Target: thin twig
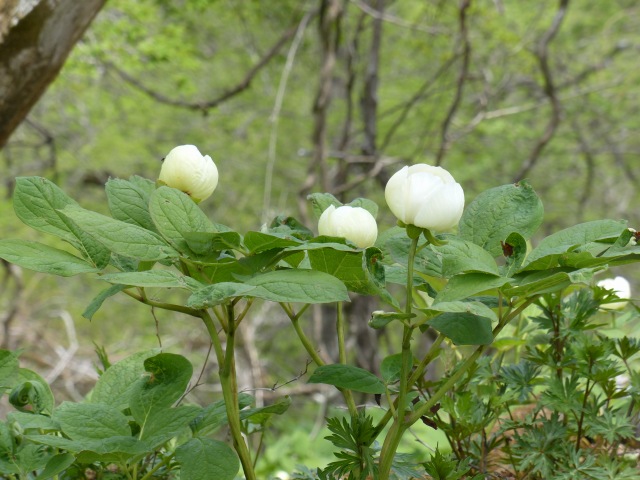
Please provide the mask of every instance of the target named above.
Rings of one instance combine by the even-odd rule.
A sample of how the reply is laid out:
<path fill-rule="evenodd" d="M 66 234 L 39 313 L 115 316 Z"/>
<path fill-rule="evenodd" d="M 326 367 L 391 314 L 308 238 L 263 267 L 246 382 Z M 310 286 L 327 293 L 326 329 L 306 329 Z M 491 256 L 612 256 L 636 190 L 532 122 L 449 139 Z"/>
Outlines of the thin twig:
<path fill-rule="evenodd" d="M 436 166 L 441 165 L 445 155 L 451 145 L 451 140 L 449 137 L 449 129 L 454 116 L 458 109 L 461 102 L 465 84 L 468 78 L 469 66 L 471 54 L 471 46 L 467 24 L 467 12 L 471 5 L 471 0 L 462 0 L 459 10 L 459 17 L 458 17 L 460 33 L 460 38 L 462 45 L 462 63 L 459 74 L 457 79 L 455 95 L 446 117 L 441 126 L 441 143 L 436 158 Z"/>
<path fill-rule="evenodd" d="M 217 107 L 224 102 L 248 89 L 252 81 L 256 76 L 279 52 L 286 43 L 296 32 L 298 28 L 297 26 L 287 30 L 253 67 L 248 71 L 240 82 L 213 99 L 204 101 L 187 101 L 170 97 L 147 86 L 138 79 L 121 69 L 112 62 L 104 62 L 105 66 L 116 73 L 125 82 L 160 103 L 172 106 L 205 112 Z"/>
<path fill-rule="evenodd" d="M 559 5 L 553 20 L 552 24 L 542 37 L 536 52 L 540 68 L 544 81 L 544 92 L 547 97 L 551 107 L 551 115 L 546 128 L 542 135 L 538 140 L 531 153 L 522 166 L 514 178 L 514 182 L 520 181 L 532 170 L 539 159 L 542 152 L 554 136 L 560 123 L 561 117 L 561 107 L 550 66 L 549 62 L 548 49 L 549 45 L 558 32 L 566 15 L 569 0 L 559 0 Z"/>

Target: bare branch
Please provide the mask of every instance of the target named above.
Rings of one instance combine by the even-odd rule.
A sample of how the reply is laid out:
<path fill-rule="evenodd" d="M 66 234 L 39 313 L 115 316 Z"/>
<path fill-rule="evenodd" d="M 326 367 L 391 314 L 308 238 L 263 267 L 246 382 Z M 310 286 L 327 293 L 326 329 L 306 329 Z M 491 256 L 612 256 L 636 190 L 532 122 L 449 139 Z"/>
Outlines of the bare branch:
<path fill-rule="evenodd" d="M 361 151 L 365 155 L 375 155 L 377 151 L 376 144 L 377 127 L 378 87 L 378 76 L 380 52 L 382 36 L 382 14 L 374 18 L 371 44 L 364 81 L 364 88 L 360 103 L 362 116 L 364 127 L 364 140 Z M 376 5 L 377 11 L 381 13 L 384 6 L 384 0 L 377 0 Z"/>
<path fill-rule="evenodd" d="M 113 62 L 105 62 L 104 65 L 115 73 L 128 84 L 160 103 L 172 106 L 193 110 L 201 111 L 205 113 L 246 90 L 250 87 L 252 81 L 261 70 L 279 53 L 282 48 L 296 32 L 299 26 L 296 25 L 285 32 L 278 40 L 263 56 L 258 63 L 253 66 L 245 75 L 243 79 L 233 87 L 226 90 L 220 95 L 214 99 L 203 101 L 188 101 L 172 98 L 164 94 L 151 89 L 142 82 L 118 67 Z"/>
<path fill-rule="evenodd" d="M 357 6 L 363 12 L 377 20 L 381 20 L 401 27 L 410 29 L 412 30 L 425 32 L 434 35 L 448 34 L 450 32 L 443 28 L 414 24 L 395 16 L 383 12 L 382 8 L 375 9 L 363 1 L 355 0 L 350 0 L 350 2 Z"/>
<path fill-rule="evenodd" d="M 471 45 L 468 33 L 467 20 L 467 11 L 471 5 L 471 0 L 462 0 L 459 10 L 459 18 L 460 40 L 462 44 L 462 65 L 458 76 L 455 95 L 446 117 L 441 126 L 441 143 L 436 158 L 436 166 L 441 165 L 444 156 L 450 147 L 451 143 L 448 132 L 454 116 L 460 104 L 462 97 L 465 83 L 468 77 L 469 66 L 471 51 Z"/>
<path fill-rule="evenodd" d="M 528 158 L 523 164 L 514 178 L 514 183 L 522 180 L 531 170 L 535 165 L 544 149 L 554 136 L 560 123 L 561 115 L 561 105 L 557 95 L 556 88 L 554 84 L 553 77 L 549 63 L 548 50 L 549 45 L 558 32 L 565 17 L 568 8 L 569 0 L 559 0 L 559 5 L 553 20 L 552 24 L 542 37 L 536 53 L 541 71 L 544 81 L 544 92 L 547 97 L 552 109 L 550 118 L 547 126 L 544 132 L 537 142 Z"/>
<path fill-rule="evenodd" d="M 572 125 L 573 129 L 576 135 L 581 152 L 586 164 L 586 175 L 584 189 L 578 201 L 577 215 L 578 219 L 584 219 L 584 213 L 586 209 L 587 203 L 591 195 L 595 178 L 595 162 L 594 153 L 583 133 L 581 128 L 577 121 L 573 120 Z"/>

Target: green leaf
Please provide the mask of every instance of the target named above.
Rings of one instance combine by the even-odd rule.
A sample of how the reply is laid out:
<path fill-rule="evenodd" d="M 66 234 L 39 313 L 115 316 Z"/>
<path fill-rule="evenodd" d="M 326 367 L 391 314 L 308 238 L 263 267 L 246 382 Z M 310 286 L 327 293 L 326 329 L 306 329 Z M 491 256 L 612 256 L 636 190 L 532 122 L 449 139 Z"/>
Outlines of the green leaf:
<path fill-rule="evenodd" d="M 146 442 L 152 450 L 158 448 L 173 438 L 178 436 L 185 431 L 189 429 L 189 425 L 202 411 L 201 407 L 189 405 L 172 408 L 153 409 L 142 426 L 139 435 L 139 439 Z"/>
<path fill-rule="evenodd" d="M 194 232 L 217 233 L 216 229 L 204 213 L 188 195 L 176 189 L 165 186 L 162 186 L 152 193 L 149 206 L 151 217 L 159 232 L 165 240 L 177 250 L 187 255 L 192 252 L 185 237 L 186 233 Z"/>
<path fill-rule="evenodd" d="M 621 235 L 626 228 L 626 222 L 613 220 L 600 220 L 584 223 L 573 226 L 555 233 L 543 239 L 535 249 L 528 256 L 524 265 L 521 270 L 542 270 L 557 267 L 560 259 L 564 253 L 586 244 L 598 241 L 607 241 L 611 242 Z M 605 250 L 605 245 L 602 245 L 602 250 Z"/>
<path fill-rule="evenodd" d="M 132 389 L 129 404 L 132 416 L 141 425 L 145 424 L 147 418 L 153 410 L 170 407 L 182 396 L 191 378 L 193 371 L 192 364 L 184 357 L 180 355 L 167 353 L 162 353 L 144 360 L 144 367 L 149 374 L 136 381 Z"/>
<path fill-rule="evenodd" d="M 485 250 L 472 242 L 453 236 L 447 235 L 445 239 L 447 243 L 443 245 L 439 246 L 432 245 L 426 248 L 431 248 L 439 258 L 442 265 L 442 274 L 445 278 L 449 278 L 460 273 L 478 272 L 499 275 L 498 268 L 493 256 Z"/>
<path fill-rule="evenodd" d="M 457 345 L 489 345 L 493 340 L 491 321 L 489 318 L 468 313 L 444 313 L 427 321 L 426 324 L 430 326 L 452 340 Z"/>
<path fill-rule="evenodd" d="M 429 246 L 424 246 L 424 244 L 420 244 L 416 253 L 414 261 L 414 271 L 433 277 L 443 277 L 443 268 L 441 255 L 439 255 Z M 385 248 L 396 262 L 405 268 L 408 263 L 408 255 L 411 244 L 411 240 L 403 232 L 388 239 L 385 244 Z M 406 277 L 404 283 L 406 282 Z"/>
<path fill-rule="evenodd" d="M 374 311 L 368 323 L 371 328 L 378 329 L 382 328 L 394 320 L 407 320 L 415 316 L 415 314 L 411 314 L 395 312 Z"/>
<path fill-rule="evenodd" d="M 248 420 L 252 423 L 258 425 L 264 425 L 272 415 L 280 415 L 285 413 L 289 408 L 291 406 L 292 400 L 290 396 L 287 395 L 272 404 L 267 406 L 255 408 L 247 409 L 240 412 L 240 420 Z"/>
<path fill-rule="evenodd" d="M 201 437 L 207 436 L 228 422 L 227 418 L 226 407 L 224 400 L 220 400 L 211 404 L 204 408 L 200 414 L 189 424 L 194 433 Z M 251 395 L 241 393 L 238 395 L 239 409 L 242 410 L 253 403 L 254 399 Z"/>
<path fill-rule="evenodd" d="M 173 271 L 165 270 L 149 270 L 140 272 L 125 272 L 101 275 L 100 279 L 110 283 L 141 287 L 174 288 L 181 288 L 196 291 L 205 285 L 192 278 Z"/>
<path fill-rule="evenodd" d="M 177 252 L 170 247 L 164 240 L 154 233 L 138 226 L 129 224 L 79 207 L 68 206 L 59 212 L 72 220 L 83 230 L 99 241 L 107 248 L 114 253 L 144 261 L 155 261 L 178 256 Z"/>
<path fill-rule="evenodd" d="M 55 403 L 53 394 L 49 385 L 39 374 L 31 370 L 24 368 L 19 368 L 17 373 L 16 384 L 10 395 L 10 403 L 16 408 L 21 411 L 49 415 L 53 412 Z"/>
<path fill-rule="evenodd" d="M 402 367 L 402 353 L 395 354 L 385 357 L 381 363 L 381 372 L 383 379 L 386 384 L 391 384 L 396 382 L 400 380 L 400 375 Z"/>
<path fill-rule="evenodd" d="M 123 463 L 135 456 L 147 453 L 149 449 L 147 444 L 131 436 L 114 436 L 102 439 L 96 439 L 74 440 L 54 435 L 26 435 L 23 437 L 35 443 L 46 445 L 76 453 L 76 460 L 80 463 L 91 463 L 95 462 L 116 463 Z"/>
<path fill-rule="evenodd" d="M 342 364 L 331 364 L 320 366 L 316 369 L 308 380 L 309 383 L 316 383 L 327 384 L 342 388 L 365 393 L 378 394 L 385 394 L 385 387 L 383 382 L 371 372 L 355 366 Z"/>
<path fill-rule="evenodd" d="M 245 235 L 244 240 L 245 245 L 253 255 L 259 253 L 274 249 L 283 249 L 287 247 L 300 245 L 301 241 L 289 236 L 280 236 L 259 232 L 250 231 Z"/>
<path fill-rule="evenodd" d="M 502 248 L 500 242 L 505 240 L 512 232 L 516 232 L 526 239 L 529 239 L 542 223 L 544 210 L 541 201 L 532 187 L 527 182 L 523 181 L 516 184 L 505 185 L 487 190 L 479 195 L 465 210 L 459 224 L 459 236 L 480 246 L 495 257 L 502 253 Z"/>
<path fill-rule="evenodd" d="M 16 215 L 27 225 L 39 231 L 57 236 L 71 244 L 98 269 L 104 268 L 109 262 L 110 256 L 109 251 L 98 242 L 80 229 L 72 222 L 58 211 L 64 208 L 77 206 L 76 202 L 65 194 L 61 189 L 48 180 L 41 177 L 17 177 L 13 199 Z"/>
<path fill-rule="evenodd" d="M 19 424 L 23 431 L 34 429 L 35 430 L 59 430 L 59 426 L 54 422 L 50 416 L 46 415 L 36 414 L 32 412 L 23 412 L 15 411 L 9 413 L 7 416 L 7 422 L 10 424 L 15 422 Z"/>
<path fill-rule="evenodd" d="M 374 294 L 379 290 L 371 282 L 369 277 L 363 267 L 363 256 L 364 252 L 343 251 L 330 248 L 324 248 L 320 249 L 311 249 L 307 252 L 311 267 L 316 271 L 327 273 L 337 278 L 344 283 L 349 290 L 355 292 L 363 294 Z"/>
<path fill-rule="evenodd" d="M 357 207 L 362 208 L 368 211 L 375 218 L 378 212 L 378 205 L 373 201 L 366 198 L 357 198 L 346 205 L 353 207 Z"/>
<path fill-rule="evenodd" d="M 109 179 L 105 185 L 105 190 L 109 207 L 111 214 L 115 219 L 141 227 L 145 229 L 155 231 L 156 229 L 150 215 L 149 208 L 150 191 L 142 187 L 131 181 L 120 179 Z"/>
<path fill-rule="evenodd" d="M 13 388 L 18 378 L 19 370 L 19 362 L 16 353 L 6 350 L 0 350 L 0 397 L 4 391 Z"/>
<path fill-rule="evenodd" d="M 0 258 L 24 268 L 39 272 L 57 275 L 66 277 L 78 274 L 96 272 L 100 270 L 86 261 L 67 252 L 38 242 L 6 239 L 7 240 L 0 240 Z"/>
<path fill-rule="evenodd" d="M 128 418 L 115 407 L 103 404 L 87 403 L 64 402 L 54 411 L 53 418 L 59 425 L 64 434 L 73 440 L 80 441 L 102 440 L 119 436 L 130 436 L 132 432 L 129 423 Z"/>
<path fill-rule="evenodd" d="M 526 240 L 523 236 L 516 232 L 512 232 L 506 239 L 503 246 L 503 254 L 506 258 L 506 263 L 503 269 L 504 276 L 509 277 L 519 270 L 523 263 L 527 254 L 527 245 Z"/>
<path fill-rule="evenodd" d="M 453 276 L 445 286 L 438 294 L 435 300 L 438 303 L 464 299 L 473 295 L 498 288 L 509 282 L 511 279 L 502 277 L 498 277 L 484 273 L 469 273 Z"/>
<path fill-rule="evenodd" d="M 430 314 L 434 312 L 447 313 L 467 313 L 487 318 L 491 321 L 497 321 L 498 319 L 494 311 L 482 303 L 474 301 L 474 302 L 452 301 L 448 302 L 438 302 L 429 307 L 424 309 L 420 309 L 420 311 Z"/>
<path fill-rule="evenodd" d="M 226 303 L 229 300 L 236 297 L 251 296 L 251 292 L 255 291 L 256 287 L 252 285 L 247 285 L 242 283 L 230 282 L 222 282 L 206 286 L 194 292 L 187 301 L 187 306 L 192 308 L 199 309 L 207 308 Z"/>
<path fill-rule="evenodd" d="M 82 314 L 83 317 L 91 321 L 95 314 L 100 308 L 105 300 L 110 297 L 120 292 L 126 288 L 126 285 L 112 285 L 106 289 L 102 290 L 91 302 L 85 309 Z"/>
<path fill-rule="evenodd" d="M 343 283 L 335 277 L 326 273 L 313 270 L 295 269 L 288 269 L 269 272 L 255 276 L 246 281 L 246 285 L 252 285 L 260 288 L 250 292 L 250 295 L 272 301 L 279 302 L 324 303 L 349 300 L 347 289 Z"/>
<path fill-rule="evenodd" d="M 526 272 L 515 276 L 512 285 L 502 290 L 507 296 L 515 296 L 526 297 L 539 294 L 556 292 L 565 288 L 573 284 L 590 284 L 593 278 L 594 274 L 607 268 L 601 265 L 601 267 L 585 268 L 577 270 L 560 268 L 547 270 Z"/>
<path fill-rule="evenodd" d="M 51 478 L 61 473 L 65 470 L 75 462 L 75 456 L 70 453 L 63 453 L 54 456 L 50 458 L 45 467 L 36 478 L 36 480 L 46 480 Z"/>
<path fill-rule="evenodd" d="M 133 391 L 136 387 L 136 382 L 140 380 L 145 371 L 144 361 L 158 353 L 157 349 L 154 349 L 136 353 L 110 366 L 99 378 L 89 397 L 88 401 L 92 403 L 109 405 L 119 410 L 122 410 L 129 407 L 129 400 Z"/>
<path fill-rule="evenodd" d="M 176 449 L 175 455 L 176 461 L 181 465 L 180 474 L 180 480 L 201 480 L 205 479 L 228 480 L 234 480 L 235 477 L 240 467 L 239 459 L 233 450 L 225 443 L 219 441 L 206 438 L 193 438 Z"/>
<path fill-rule="evenodd" d="M 328 207 L 332 205 L 336 207 L 336 208 L 343 205 L 338 199 L 331 194 L 327 193 L 314 193 L 307 196 L 307 200 L 311 202 L 311 208 L 312 212 L 317 220 L 321 215 Z"/>
<path fill-rule="evenodd" d="M 184 232 L 183 236 L 190 250 L 201 256 L 208 256 L 223 250 L 231 250 L 242 251 L 242 237 L 236 232 L 206 233 L 208 232 Z"/>
<path fill-rule="evenodd" d="M 275 217 L 269 226 L 268 233 L 296 238 L 302 240 L 309 240 L 314 236 L 313 232 L 293 217 L 280 215 Z"/>

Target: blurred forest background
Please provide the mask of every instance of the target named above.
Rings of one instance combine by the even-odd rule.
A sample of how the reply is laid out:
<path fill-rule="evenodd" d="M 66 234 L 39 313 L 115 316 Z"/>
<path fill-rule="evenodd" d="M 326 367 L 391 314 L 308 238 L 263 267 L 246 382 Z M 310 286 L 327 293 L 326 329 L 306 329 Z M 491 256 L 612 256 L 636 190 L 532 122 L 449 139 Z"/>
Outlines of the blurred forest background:
<path fill-rule="evenodd" d="M 37 234 L 18 223 L 11 206 L 13 178 L 25 175 L 47 176 L 89 209 L 108 211 L 102 186 L 109 177 L 157 177 L 161 160 L 175 145 L 194 144 L 215 159 L 221 181 L 213 197 L 201 205 L 212 219 L 243 231 L 257 229 L 277 215 L 292 215 L 316 229 L 305 199 L 310 192 L 330 192 L 346 202 L 363 195 L 377 201 L 381 207 L 378 220 L 381 232 L 395 224 L 384 204 L 383 188 L 390 175 L 402 166 L 414 163 L 442 164 L 464 186 L 468 204 L 484 189 L 527 179 L 542 198 L 546 213 L 541 236 L 579 222 L 603 218 L 623 218 L 640 228 L 640 2 L 632 0 L 109 0 L 76 45 L 59 75 L 0 152 L 0 237 L 36 238 Z M 104 348 L 113 362 L 132 351 L 158 346 L 188 355 L 197 368 L 203 366 L 208 348 L 200 323 L 115 297 L 90 322 L 80 316 L 89 302 L 104 286 L 98 280 L 50 278 L 3 265 L 0 274 L 0 337 L 3 348 L 24 348 L 23 359 L 54 384 L 58 402 L 66 398 L 81 399 L 96 379 L 94 344 Z M 305 354 L 293 344 L 287 320 L 265 306 L 243 325 L 241 358 L 243 387 L 255 389 L 260 401 L 291 392 L 307 393 L 322 406 L 327 400 L 304 383 Z M 354 354 L 362 364 L 375 361 L 378 337 L 367 332 L 368 306 L 352 319 Z M 309 428 L 274 441 L 303 445 L 314 425 L 315 409 L 310 409 Z M 204 401 L 215 391 L 215 365 L 207 364 L 203 379 L 210 381 L 196 392 Z M 322 340 L 323 316 L 318 312 L 307 325 Z M 623 268 L 621 272 L 637 286 L 640 276 Z"/>

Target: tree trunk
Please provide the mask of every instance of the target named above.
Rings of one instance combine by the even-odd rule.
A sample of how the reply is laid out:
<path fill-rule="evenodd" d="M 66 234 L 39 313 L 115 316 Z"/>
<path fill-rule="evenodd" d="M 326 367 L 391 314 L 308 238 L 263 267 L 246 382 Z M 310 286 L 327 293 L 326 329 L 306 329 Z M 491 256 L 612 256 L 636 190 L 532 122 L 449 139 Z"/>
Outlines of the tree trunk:
<path fill-rule="evenodd" d="M 79 40 L 106 0 L 2 0 L 0 4 L 0 148 L 4 146 L 12 132 L 25 118 L 30 110 L 57 75 L 74 45 Z"/>

